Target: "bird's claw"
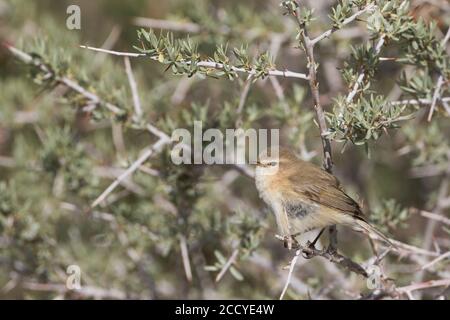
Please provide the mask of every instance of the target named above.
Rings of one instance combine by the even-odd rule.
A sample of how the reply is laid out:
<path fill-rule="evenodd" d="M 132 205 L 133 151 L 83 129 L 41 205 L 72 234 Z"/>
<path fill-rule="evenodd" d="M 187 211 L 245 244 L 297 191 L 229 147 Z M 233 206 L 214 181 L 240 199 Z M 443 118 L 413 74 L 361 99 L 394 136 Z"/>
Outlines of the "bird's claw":
<path fill-rule="evenodd" d="M 313 257 L 314 255 L 313 253 L 315 249 L 315 244 L 309 241 L 308 240 L 305 247 L 302 251 L 302 255 L 305 259 L 309 259 Z"/>
<path fill-rule="evenodd" d="M 306 244 L 306 246 L 309 250 L 310 249 L 314 250 L 315 248 L 315 244 L 314 242 L 310 242 L 309 239 Z"/>
<path fill-rule="evenodd" d="M 298 243 L 296 239 L 292 236 L 291 235 L 287 236 L 284 236 L 284 241 L 283 239 L 284 245 L 284 247 L 290 250 L 294 247 L 298 248 Z"/>

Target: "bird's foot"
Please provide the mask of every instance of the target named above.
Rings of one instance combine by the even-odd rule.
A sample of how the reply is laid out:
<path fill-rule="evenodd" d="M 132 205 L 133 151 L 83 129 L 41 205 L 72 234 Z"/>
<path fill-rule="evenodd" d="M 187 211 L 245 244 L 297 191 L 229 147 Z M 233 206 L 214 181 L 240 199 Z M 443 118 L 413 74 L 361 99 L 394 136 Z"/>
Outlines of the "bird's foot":
<path fill-rule="evenodd" d="M 308 242 L 306 244 L 302 251 L 302 256 L 306 259 L 310 259 L 315 255 L 314 253 L 316 250 L 315 246 L 315 242 L 306 241 Z"/>
<path fill-rule="evenodd" d="M 308 240 L 306 244 L 306 246 L 307 248 L 312 250 L 316 249 L 315 246 L 315 242 L 311 242 Z"/>
<path fill-rule="evenodd" d="M 297 248 L 299 247 L 299 243 L 298 242 L 295 238 L 294 236 L 290 235 L 288 236 L 284 236 L 283 243 L 284 241 L 284 247 L 290 250 L 293 248 Z"/>

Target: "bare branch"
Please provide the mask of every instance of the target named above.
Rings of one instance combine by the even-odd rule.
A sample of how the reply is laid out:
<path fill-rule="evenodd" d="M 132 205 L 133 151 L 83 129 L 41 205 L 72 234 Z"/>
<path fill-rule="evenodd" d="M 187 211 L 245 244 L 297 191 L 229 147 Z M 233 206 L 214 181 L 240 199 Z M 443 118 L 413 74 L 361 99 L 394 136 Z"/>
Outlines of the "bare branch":
<path fill-rule="evenodd" d="M 138 119 L 142 117 L 143 113 L 139 97 L 137 86 L 132 70 L 130 60 L 128 56 L 125 56 L 124 59 L 125 67 L 132 94 L 133 99 L 133 103 L 135 111 L 135 114 Z"/>
<path fill-rule="evenodd" d="M 424 282 L 414 284 L 398 288 L 395 290 L 400 293 L 406 294 L 416 290 L 421 290 L 434 287 L 445 286 L 450 286 L 450 279 L 443 279 L 439 280 L 432 280 Z"/>
<path fill-rule="evenodd" d="M 94 47 L 82 45 L 80 45 L 80 48 L 86 49 L 98 52 L 119 56 L 138 57 L 144 57 L 147 55 L 143 53 L 139 53 L 123 52 L 110 50 Z"/>
<path fill-rule="evenodd" d="M 147 124 L 147 130 L 151 133 L 163 140 L 170 140 L 171 138 L 165 133 L 160 130 L 154 126 L 150 124 Z"/>
<path fill-rule="evenodd" d="M 81 45 L 80 48 L 96 51 L 119 56 L 140 57 L 146 57 L 156 61 L 159 59 L 156 57 L 147 56 L 146 54 L 125 52 L 121 52 L 86 46 Z M 294 72 L 287 70 L 283 71 L 274 69 L 272 70 L 268 70 L 268 76 L 276 76 L 288 78 L 297 78 L 301 79 L 308 80 L 308 76 L 306 74 Z M 221 70 L 225 69 L 225 65 L 211 61 L 198 61 L 197 66 L 201 67 Z M 241 73 L 245 73 L 251 75 L 256 75 L 257 71 L 253 69 L 247 70 L 247 69 L 231 66 L 230 69 L 235 72 Z M 181 61 L 189 65 L 191 61 Z"/>
<path fill-rule="evenodd" d="M 292 276 L 295 265 L 300 255 L 301 251 L 302 250 L 297 250 L 295 254 L 295 255 L 291 261 L 289 269 L 288 278 L 287 276 L 286 282 L 281 294 L 280 295 L 279 300 L 282 300 L 284 296 L 291 281 Z"/>
<path fill-rule="evenodd" d="M 413 99 L 409 99 L 405 100 L 395 101 L 390 102 L 391 105 L 408 105 L 427 104 L 431 104 L 432 102 L 432 100 L 423 98 L 425 99 L 417 99 L 419 100 Z M 441 99 L 441 100 L 445 102 L 450 102 L 450 97 L 445 97 Z"/>
<path fill-rule="evenodd" d="M 435 90 L 433 94 L 432 101 L 429 112 L 427 120 L 428 122 L 431 121 L 436 105 L 437 101 L 442 99 L 441 98 L 441 88 L 443 84 L 445 79 L 443 74 L 441 74 L 438 78 L 436 85 Z M 450 36 L 450 27 L 449 27 L 445 36 L 441 43 L 442 47 L 446 48 L 447 41 L 449 40 Z"/>
<path fill-rule="evenodd" d="M 362 70 L 353 86 L 352 90 L 349 93 L 346 98 L 347 103 L 351 102 L 357 93 L 359 88 L 363 81 L 365 76 L 365 74 L 364 70 Z M 385 41 L 385 35 L 382 35 L 379 39 L 375 47 L 375 54 L 378 56 L 380 52 L 383 45 Z"/>
<path fill-rule="evenodd" d="M 427 120 L 427 121 L 431 121 L 437 102 L 440 98 L 440 91 L 442 86 L 444 82 L 444 77 L 441 75 L 440 75 L 437 80 L 435 89 L 433 94 L 432 101 L 428 115 Z"/>
<path fill-rule="evenodd" d="M 93 208 L 95 207 L 105 200 L 108 195 L 126 178 L 133 173 L 149 158 L 153 155 L 161 150 L 166 144 L 170 143 L 170 140 L 163 139 L 159 139 L 154 145 L 146 150 L 138 159 L 111 184 L 92 204 L 91 207 Z"/>
<path fill-rule="evenodd" d="M 78 83 L 66 77 L 60 77 L 55 75 L 45 64 L 40 61 L 38 61 L 28 54 L 8 44 L 3 45 L 17 58 L 23 62 L 27 64 L 31 64 L 38 68 L 47 75 L 46 77 L 52 78 L 56 81 L 64 85 L 74 91 L 77 92 L 89 100 L 88 105 L 93 106 L 103 105 L 110 111 L 115 114 L 120 114 L 124 111 L 112 104 L 101 100 L 98 96 L 79 85 Z"/>
<path fill-rule="evenodd" d="M 314 102 L 314 106 L 316 117 L 320 131 L 323 150 L 323 167 L 327 172 L 332 173 L 332 165 L 333 167 L 332 155 L 331 142 L 327 135 L 328 130 L 324 112 L 320 100 L 319 87 L 319 83 L 317 79 L 317 68 L 318 66 L 315 61 L 314 50 L 314 44 L 308 35 L 308 31 L 305 25 L 300 19 L 300 10 L 298 6 L 294 14 L 300 31 L 300 41 L 303 46 L 308 59 L 309 72 L 308 76 L 310 88 Z M 337 251 L 337 230 L 336 226 L 329 227 L 330 243 L 329 247 L 330 251 Z"/>
<path fill-rule="evenodd" d="M 447 252 L 441 255 L 435 259 L 426 264 L 421 267 L 421 270 L 425 270 L 429 268 L 437 263 L 450 257 L 450 251 L 447 251 Z"/>
<path fill-rule="evenodd" d="M 242 123 L 242 112 L 249 93 L 253 78 L 253 76 L 249 75 L 245 81 L 243 87 L 240 97 L 238 107 L 236 111 L 237 117 L 236 123 L 236 127 L 240 127 Z"/>
<path fill-rule="evenodd" d="M 319 250 L 312 246 L 303 246 L 298 243 L 293 243 L 291 248 L 298 249 L 303 254 L 305 258 L 310 259 L 317 256 L 323 257 L 333 263 L 337 264 L 343 268 L 355 273 L 359 274 L 365 277 L 368 277 L 368 275 L 364 268 L 355 262 L 345 256 L 341 255 L 334 251 L 331 251 L 327 249 Z M 285 241 L 284 237 L 277 235 L 276 234 L 276 238 L 281 241 Z"/>
<path fill-rule="evenodd" d="M 420 210 L 420 215 L 426 218 L 432 219 L 443 223 L 449 225 L 450 225 L 450 219 L 447 218 L 440 214 L 437 214 L 435 213 L 422 210 Z M 445 201 L 444 204 L 445 206 Z M 416 208 L 415 210 L 417 210 Z"/>
<path fill-rule="evenodd" d="M 216 277 L 215 281 L 218 282 L 220 281 L 227 271 L 236 261 L 239 251 L 239 249 L 235 249 L 230 257 L 223 267 L 219 273 Z"/>
<path fill-rule="evenodd" d="M 446 198 L 448 194 L 449 187 L 450 169 L 450 163 L 449 163 L 446 171 L 442 178 L 439 188 L 438 193 L 437 199 L 433 213 L 438 215 L 442 215 L 444 210 L 442 204 L 442 200 Z M 425 232 L 423 240 L 423 248 L 426 250 L 430 249 L 432 245 L 437 222 L 436 220 L 429 220 L 426 226 Z M 419 282 L 423 280 L 425 275 L 424 269 L 415 276 L 415 280 Z"/>
<path fill-rule="evenodd" d="M 375 5 L 373 4 L 369 4 L 368 6 L 358 11 L 354 14 L 346 19 L 342 22 L 342 26 L 349 24 L 361 15 L 367 12 L 368 12 L 372 11 L 375 7 Z M 311 41 L 312 45 L 314 45 L 325 38 L 327 38 L 331 36 L 331 34 L 341 29 L 332 28 L 323 33 L 312 40 Z"/>
<path fill-rule="evenodd" d="M 450 38 L 450 26 L 447 30 L 447 32 L 445 36 L 442 41 L 442 46 L 445 47 Z"/>
<path fill-rule="evenodd" d="M 102 45 L 101 48 L 106 49 L 112 49 L 119 39 L 122 29 L 120 25 L 114 25 L 110 33 L 107 38 Z M 98 54 L 94 59 L 94 66 L 97 66 L 101 64 L 104 60 L 106 56 Z"/>
<path fill-rule="evenodd" d="M 189 78 L 182 78 L 179 82 L 176 88 L 171 97 L 171 104 L 176 105 L 178 105 L 183 102 L 189 90 L 194 83 L 196 79 L 197 78 L 191 77 L 187 77 Z"/>
<path fill-rule="evenodd" d="M 187 280 L 190 282 L 192 281 L 192 271 L 189 258 L 189 253 L 187 244 L 185 236 L 181 234 L 179 234 L 180 246 L 183 264 Z"/>
<path fill-rule="evenodd" d="M 324 112 L 320 101 L 319 88 L 319 84 L 317 80 L 317 66 L 315 61 L 314 52 L 314 45 L 310 39 L 307 31 L 305 27 L 299 18 L 300 14 L 297 9 L 295 16 L 297 20 L 298 25 L 300 29 L 300 38 L 303 45 L 308 58 L 309 71 L 308 75 L 309 83 L 314 102 L 314 107 L 316 112 L 316 116 L 319 126 L 322 141 L 324 157 L 323 161 L 323 165 L 326 170 L 331 173 L 332 169 L 332 162 L 331 143 L 329 139 L 326 135 L 327 131 L 328 131 Z"/>
<path fill-rule="evenodd" d="M 432 257 L 438 256 L 440 254 L 437 252 L 435 252 L 424 249 L 407 244 L 391 238 L 389 238 L 389 241 L 395 245 L 395 250 L 391 250 L 391 252 L 397 252 L 401 255 L 406 255 L 410 254 L 427 256 Z"/>

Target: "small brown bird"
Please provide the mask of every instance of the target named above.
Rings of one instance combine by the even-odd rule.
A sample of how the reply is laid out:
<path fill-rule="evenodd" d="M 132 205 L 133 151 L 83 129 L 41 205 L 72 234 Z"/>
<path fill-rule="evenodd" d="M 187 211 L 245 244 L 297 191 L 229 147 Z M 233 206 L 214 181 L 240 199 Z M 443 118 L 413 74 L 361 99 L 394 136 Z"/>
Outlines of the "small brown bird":
<path fill-rule="evenodd" d="M 285 244 L 291 249 L 292 241 L 296 241 L 295 236 L 317 228 L 323 228 L 333 225 L 340 224 L 349 226 L 357 231 L 372 235 L 376 239 L 383 240 L 392 245 L 389 239 L 367 222 L 358 203 L 343 191 L 337 178 L 315 165 L 301 160 L 287 149 L 280 147 L 278 155 L 264 153 L 260 155 L 257 163 L 255 180 L 260 196 L 271 208 L 275 215 L 279 230 L 285 238 Z"/>

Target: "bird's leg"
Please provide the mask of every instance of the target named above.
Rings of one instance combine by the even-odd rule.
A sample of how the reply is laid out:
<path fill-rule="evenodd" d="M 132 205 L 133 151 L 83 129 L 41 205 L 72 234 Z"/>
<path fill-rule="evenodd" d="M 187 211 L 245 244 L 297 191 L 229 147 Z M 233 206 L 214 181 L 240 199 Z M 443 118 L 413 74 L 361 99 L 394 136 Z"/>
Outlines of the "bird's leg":
<path fill-rule="evenodd" d="M 290 250 L 294 247 L 297 248 L 299 247 L 299 245 L 296 239 L 295 240 L 295 235 L 286 235 L 288 236 L 284 236 L 284 247 Z"/>
<path fill-rule="evenodd" d="M 326 251 L 332 254 L 336 254 L 337 252 L 337 229 L 335 225 L 329 227 L 329 245 Z"/>
<path fill-rule="evenodd" d="M 284 236 L 284 247 L 288 249 L 289 250 L 293 249 L 292 248 L 292 240 L 291 236 Z"/>
<path fill-rule="evenodd" d="M 322 228 L 321 230 L 313 241 L 311 242 L 308 241 L 308 245 L 307 243 L 308 248 L 315 248 L 315 244 L 316 244 L 318 240 L 321 236 L 325 230 L 325 228 Z"/>
<path fill-rule="evenodd" d="M 312 242 L 308 241 L 306 245 L 306 247 L 303 251 L 302 254 L 305 259 L 309 259 L 313 257 L 314 255 L 313 251 L 317 250 L 315 247 L 315 245 L 320 237 L 323 233 L 325 229 L 326 228 L 322 228 L 316 237 Z"/>

